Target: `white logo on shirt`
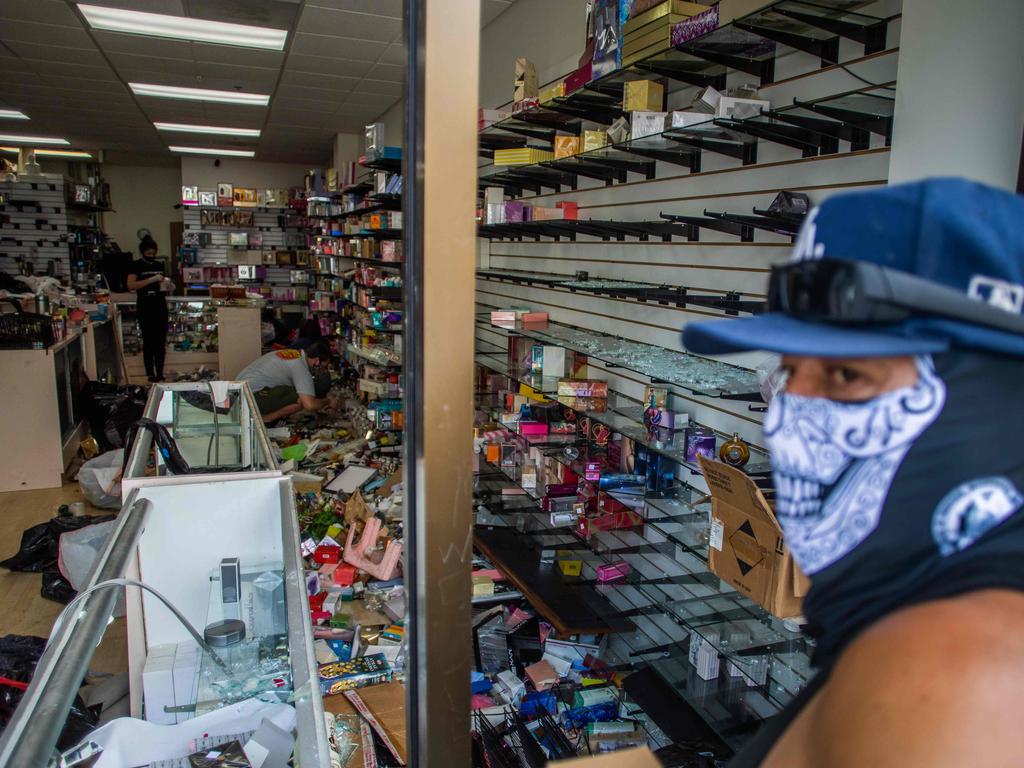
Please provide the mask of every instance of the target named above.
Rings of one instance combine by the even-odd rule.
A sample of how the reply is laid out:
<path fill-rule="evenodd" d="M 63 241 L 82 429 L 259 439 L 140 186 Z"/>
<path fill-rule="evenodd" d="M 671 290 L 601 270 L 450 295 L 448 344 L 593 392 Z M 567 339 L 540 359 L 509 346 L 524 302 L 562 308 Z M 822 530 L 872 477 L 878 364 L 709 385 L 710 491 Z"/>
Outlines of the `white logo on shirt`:
<path fill-rule="evenodd" d="M 1020 314 L 1024 305 L 1024 286 L 982 275 L 974 275 L 971 280 L 968 289 L 968 296 L 973 299 L 979 300 L 999 309 L 1016 314 Z"/>

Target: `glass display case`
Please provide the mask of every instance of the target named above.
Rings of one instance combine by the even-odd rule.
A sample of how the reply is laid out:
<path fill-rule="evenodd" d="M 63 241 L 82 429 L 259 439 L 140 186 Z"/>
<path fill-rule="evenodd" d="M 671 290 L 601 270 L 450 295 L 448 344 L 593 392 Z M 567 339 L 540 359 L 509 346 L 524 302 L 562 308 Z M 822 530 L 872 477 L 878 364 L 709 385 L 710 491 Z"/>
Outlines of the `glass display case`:
<path fill-rule="evenodd" d="M 277 471 L 277 464 L 258 407 L 246 382 L 217 382 L 159 383 L 151 387 L 144 417 L 166 428 L 181 456 L 193 472 L 246 472 Z M 124 475 L 128 487 L 133 487 L 132 481 L 154 476 L 162 477 L 173 473 L 163 452 L 155 449 L 152 432 L 140 431 L 130 453 Z"/>
<path fill-rule="evenodd" d="M 118 593 L 125 591 L 128 633 L 131 716 L 174 727 L 160 738 L 125 737 L 126 733 L 140 734 L 139 724 L 122 718 L 96 728 L 79 747 L 98 753 L 97 766 L 141 765 L 166 760 L 188 760 L 198 739 L 209 737 L 211 747 L 234 738 L 243 743 L 266 719 L 292 735 L 297 765 L 330 766 L 327 729 L 318 682 L 291 481 L 278 475 L 217 477 L 207 475 L 162 479 L 131 492 L 76 609 L 57 625 L 49 649 L 0 742 L 0 763 L 7 765 L 47 765 L 64 720 L 113 611 Z M 220 581 L 225 561 L 236 564 L 240 589 Z M 233 636 L 218 631 L 226 617 L 237 618 L 238 628 Z M 188 552 L 188 568 L 182 568 L 181 557 Z"/>

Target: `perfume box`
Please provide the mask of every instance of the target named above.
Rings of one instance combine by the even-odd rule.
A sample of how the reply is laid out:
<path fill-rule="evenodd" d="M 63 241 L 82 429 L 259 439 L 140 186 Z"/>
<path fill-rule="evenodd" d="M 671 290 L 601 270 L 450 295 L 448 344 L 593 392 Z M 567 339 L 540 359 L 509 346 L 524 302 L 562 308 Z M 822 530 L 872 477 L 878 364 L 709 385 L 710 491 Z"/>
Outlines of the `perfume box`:
<path fill-rule="evenodd" d="M 559 550 L 556 562 L 558 568 L 564 576 L 580 576 L 582 571 L 582 561 L 578 559 L 573 558 L 570 550 Z"/>
<path fill-rule="evenodd" d="M 541 692 L 546 691 L 557 683 L 559 679 L 554 667 L 544 659 L 526 667 L 524 671 L 526 676 L 532 684 L 535 690 Z"/>
<path fill-rule="evenodd" d="M 631 112 L 631 133 L 630 135 L 632 140 L 662 133 L 665 129 L 667 112 L 642 111 Z"/>
<path fill-rule="evenodd" d="M 605 131 L 601 130 L 584 130 L 582 138 L 582 151 L 586 152 L 602 148 L 608 144 L 608 137 Z"/>
<path fill-rule="evenodd" d="M 704 680 L 713 680 L 718 677 L 720 665 L 719 654 L 714 645 L 706 639 L 695 632 L 691 632 L 691 637 L 689 649 L 689 661 L 695 668 L 699 677 Z"/>
<path fill-rule="evenodd" d="M 770 102 L 766 100 L 734 97 L 722 95 L 717 104 L 715 115 L 720 118 L 743 119 L 759 116 L 762 110 L 770 110 Z"/>
<path fill-rule="evenodd" d="M 554 157 L 557 159 L 569 157 L 579 153 L 580 149 L 580 138 L 575 136 L 555 136 L 554 141 Z"/>
<path fill-rule="evenodd" d="M 528 99 L 537 99 L 539 95 L 537 71 L 534 64 L 526 58 L 516 58 L 515 63 L 515 83 L 513 101 L 520 101 Z"/>
<path fill-rule="evenodd" d="M 541 104 L 548 102 L 565 95 L 565 88 L 564 81 L 559 81 L 539 89 L 538 99 Z"/>
<path fill-rule="evenodd" d="M 335 695 L 347 690 L 390 681 L 392 676 L 392 671 L 383 653 L 359 657 L 348 661 L 320 665 L 319 676 L 322 695 Z"/>
<path fill-rule="evenodd" d="M 563 377 L 566 372 L 566 350 L 562 347 L 537 345 L 532 348 L 532 363 L 531 368 L 534 373 L 538 373 L 545 377 Z"/>
<path fill-rule="evenodd" d="M 573 379 L 563 378 L 558 381 L 558 386 L 557 393 L 560 396 L 571 397 L 608 398 L 608 385 L 606 381 L 585 379 Z"/>
<path fill-rule="evenodd" d="M 690 462 L 697 462 L 700 456 L 711 459 L 716 458 L 716 434 L 711 430 L 698 425 L 688 427 L 685 434 L 686 454 L 686 460 Z"/>
<path fill-rule="evenodd" d="M 695 125 L 708 122 L 713 117 L 706 112 L 674 110 L 670 113 L 666 125 L 666 129 L 675 128 L 686 128 Z"/>
<path fill-rule="evenodd" d="M 592 78 L 592 61 L 588 61 L 585 64 L 570 74 L 564 79 L 565 93 L 570 94 L 586 85 Z"/>
<path fill-rule="evenodd" d="M 545 436 L 549 434 L 549 429 L 548 424 L 540 422 L 530 421 L 519 421 L 519 428 L 520 434 L 527 436 Z"/>
<path fill-rule="evenodd" d="M 504 218 L 505 222 L 524 222 L 526 204 L 518 201 L 510 201 L 502 204 L 504 207 Z"/>
<path fill-rule="evenodd" d="M 607 409 L 607 398 L 580 397 L 560 396 L 556 399 L 559 404 L 576 411 L 591 411 L 599 413 L 604 413 Z"/>
<path fill-rule="evenodd" d="M 556 207 L 562 210 L 564 220 L 578 220 L 578 203 L 571 201 L 561 201 L 556 203 Z"/>
<path fill-rule="evenodd" d="M 623 580 L 627 577 L 630 571 L 629 564 L 625 561 L 620 560 L 615 562 L 600 565 L 595 568 L 596 580 L 600 583 L 605 583 Z"/>
<path fill-rule="evenodd" d="M 624 86 L 623 111 L 628 112 L 647 111 L 656 112 L 662 109 L 665 90 L 662 84 L 652 80 L 637 80 L 626 82 Z"/>

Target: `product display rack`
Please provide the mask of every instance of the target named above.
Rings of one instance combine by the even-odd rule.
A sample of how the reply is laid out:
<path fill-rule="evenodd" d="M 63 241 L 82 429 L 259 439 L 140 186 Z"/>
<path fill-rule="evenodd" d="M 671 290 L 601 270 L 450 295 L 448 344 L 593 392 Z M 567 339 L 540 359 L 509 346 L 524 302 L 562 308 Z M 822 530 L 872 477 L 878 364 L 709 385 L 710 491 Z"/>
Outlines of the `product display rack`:
<path fill-rule="evenodd" d="M 688 321 L 764 312 L 764 274 L 771 263 L 785 260 L 804 218 L 769 205 L 781 190 L 806 191 L 813 206 L 827 190 L 883 183 L 892 135 L 899 26 L 898 2 L 803 2 L 784 0 L 584 85 L 581 89 L 490 124 L 480 132 L 479 191 L 500 186 L 506 200 L 546 208 L 540 220 L 490 223 L 488 205 L 477 231 L 482 243 L 477 275 L 477 319 L 478 417 L 506 423 L 505 436 L 492 439 L 515 447 L 513 466 L 500 467 L 480 459 L 481 474 L 508 490 L 477 495 L 477 538 L 500 536 L 526 570 L 542 568 L 554 549 L 582 562 L 580 576 L 565 576 L 549 561 L 545 572 L 577 590 L 604 621 L 631 624 L 626 631 L 604 633 L 599 657 L 612 668 L 628 672 L 622 687 L 651 713 L 671 706 L 681 720 L 698 721 L 732 749 L 740 748 L 764 720 L 777 712 L 811 681 L 813 645 L 794 622 L 783 622 L 739 593 L 709 570 L 710 500 L 703 474 L 687 453 L 685 433 L 649 429 L 644 420 L 643 386 L 667 388 L 672 411 L 689 414 L 689 426 L 725 438 L 742 433 L 752 454 L 743 471 L 771 499 L 770 469 L 765 451 L 757 446 L 763 401 L 752 354 L 731 365 L 681 351 L 678 329 Z M 561 348 L 587 366 L 573 375 L 608 381 L 607 410 L 562 412 L 567 421 L 606 426 L 609 446 L 625 438 L 663 467 L 672 465 L 671 482 L 606 493 L 641 516 L 642 525 L 585 534 L 554 524 L 541 491 L 523 485 L 519 470 L 526 457 L 583 478 L 588 469 L 619 472 L 615 450 L 582 436 L 542 438 L 518 434 L 495 389 L 554 399 L 558 380 L 531 373 L 516 340 Z M 495 150 L 531 146 L 552 150 L 555 137 L 608 128 L 622 102 L 625 82 L 654 79 L 665 87 L 664 111 L 686 110 L 701 87 L 725 90 L 753 84 L 771 105 L 743 118 L 707 116 L 706 120 L 563 157 L 527 165 L 491 166 Z M 489 312 L 513 308 L 550 314 L 552 322 L 502 327 L 490 324 Z M 597 567 L 626 560 L 630 573 L 611 584 L 597 579 Z M 693 733 L 661 721 L 670 741 L 693 743 Z M 579 206 L 559 217 L 548 212 L 564 201 Z M 702 680 L 698 658 L 716 665 Z"/>

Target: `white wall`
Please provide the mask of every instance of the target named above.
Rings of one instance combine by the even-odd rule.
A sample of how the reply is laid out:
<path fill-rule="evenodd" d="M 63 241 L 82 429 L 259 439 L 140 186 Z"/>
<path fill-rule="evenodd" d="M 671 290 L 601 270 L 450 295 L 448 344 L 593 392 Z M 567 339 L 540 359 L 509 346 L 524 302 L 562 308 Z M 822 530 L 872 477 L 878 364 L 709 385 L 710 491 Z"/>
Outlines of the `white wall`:
<path fill-rule="evenodd" d="M 332 167 L 338 168 L 341 163 L 350 162 L 356 162 L 362 153 L 365 143 L 363 134 L 349 133 L 337 133 L 332 148 Z"/>
<path fill-rule="evenodd" d="M 963 176 L 1012 190 L 1016 185 L 1024 124 L 1024 60 L 1020 47 L 1020 36 L 1024 29 L 1024 3 L 1020 0 L 977 0 L 968 4 L 958 0 L 904 0 L 890 180 L 894 183 L 938 175 Z"/>
<path fill-rule="evenodd" d="M 104 230 L 123 249 L 137 255 L 138 240 L 136 233 L 139 228 L 149 229 L 159 246 L 161 254 L 170 254 L 170 223 L 182 220 L 181 210 L 173 208 L 181 199 L 181 173 L 179 168 L 103 165 L 103 176 L 110 183 L 112 206 L 115 212 L 103 214 Z"/>
<path fill-rule="evenodd" d="M 214 157 L 183 157 L 181 163 L 181 184 L 198 186 L 202 188 L 215 188 L 218 183 L 230 183 L 234 186 L 261 188 L 288 188 L 302 185 L 305 174 L 311 166 L 296 164 L 261 162 L 252 160 L 227 158 L 221 159 L 219 168 L 214 165 Z"/>

